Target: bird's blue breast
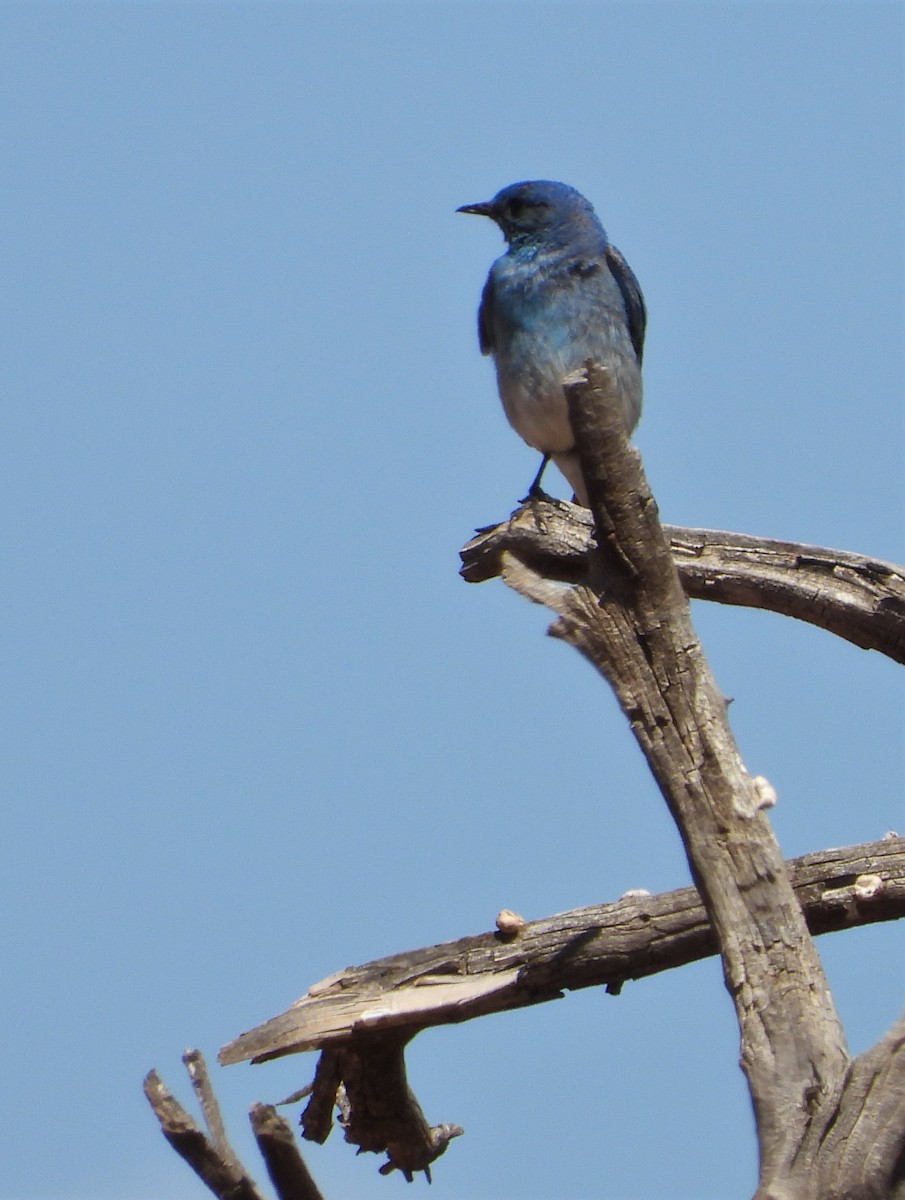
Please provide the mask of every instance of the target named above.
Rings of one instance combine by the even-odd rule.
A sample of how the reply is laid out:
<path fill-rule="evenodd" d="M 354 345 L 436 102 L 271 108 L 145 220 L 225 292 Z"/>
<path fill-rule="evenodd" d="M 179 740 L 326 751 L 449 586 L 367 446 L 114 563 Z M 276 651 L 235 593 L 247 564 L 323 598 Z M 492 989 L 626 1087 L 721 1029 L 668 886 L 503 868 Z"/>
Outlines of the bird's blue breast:
<path fill-rule="evenodd" d="M 546 453 L 568 450 L 573 443 L 561 384 L 563 377 L 592 358 L 612 368 L 624 394 L 627 428 L 633 428 L 641 408 L 640 371 L 627 324 L 627 315 L 623 296 L 604 259 L 530 247 L 513 248 L 493 264 L 482 307 L 481 324 L 489 350 L 494 355 L 500 395 L 510 423 L 528 443 Z"/>
<path fill-rule="evenodd" d="M 573 340 L 596 336 L 611 337 L 610 325 L 626 327 L 626 309 L 620 289 L 603 258 L 585 259 L 534 249 L 529 253 L 527 249 L 518 253 L 510 252 L 496 260 L 491 270 L 492 306 L 491 318 L 494 334 L 494 350 L 506 349 L 501 343 L 521 334 L 538 337 L 540 345 L 547 342 L 567 348 Z"/>

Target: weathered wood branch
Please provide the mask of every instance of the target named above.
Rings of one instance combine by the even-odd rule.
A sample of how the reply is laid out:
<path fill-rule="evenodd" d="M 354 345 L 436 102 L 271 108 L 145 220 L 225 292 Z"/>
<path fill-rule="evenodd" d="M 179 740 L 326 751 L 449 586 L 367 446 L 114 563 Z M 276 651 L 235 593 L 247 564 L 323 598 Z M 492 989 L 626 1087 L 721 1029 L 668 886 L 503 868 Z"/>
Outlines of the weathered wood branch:
<path fill-rule="evenodd" d="M 770 787 L 747 773 L 728 721 L 726 703 L 716 684 L 692 626 L 688 606 L 638 455 L 627 447 L 611 374 L 591 363 L 586 373 L 565 385 L 571 421 L 596 527 L 596 554 L 591 557 L 589 586 L 553 584 L 514 559 L 504 560 L 503 579 L 522 594 L 553 609 L 559 617 L 549 632 L 576 647 L 610 682 L 677 825 L 694 878 L 712 922 L 741 1033 L 741 1062 L 747 1077 L 757 1120 L 760 1157 L 759 1198 L 805 1195 L 791 1180 L 811 1112 L 841 1080 L 849 1062 L 843 1033 L 823 971 L 765 813 Z"/>
<path fill-rule="evenodd" d="M 905 568 L 849 552 L 726 532 L 663 525 L 687 597 L 768 610 L 816 625 L 865 649 L 873 649 L 905 664 Z M 481 582 L 502 575 L 504 556 L 512 555 L 535 574 L 554 581 L 588 584 L 594 519 L 587 508 L 551 499 L 527 503 L 499 525 L 483 529 L 463 547 L 461 575 L 469 582 Z"/>
<path fill-rule="evenodd" d="M 463 552 L 463 574 L 471 581 L 499 574 L 508 585 L 558 614 L 550 633 L 577 647 L 612 685 L 678 826 L 698 890 L 684 889 L 675 911 L 662 897 L 631 895 L 607 909 L 595 927 L 585 911 L 380 961 L 324 980 L 286 1013 L 237 1039 L 221 1052 L 221 1062 L 259 1061 L 314 1047 L 322 1051 L 303 1122 L 304 1137 L 324 1140 L 336 1106 L 348 1141 L 390 1155 L 382 1170 L 425 1171 L 460 1128 L 428 1125 L 405 1079 L 404 1049 L 417 1030 L 558 997 L 564 989 L 604 982 L 615 992 L 627 980 L 719 950 L 740 1026 L 742 1055 L 757 1118 L 761 1162 L 757 1200 L 887 1200 L 905 1189 L 905 1027 L 902 1023 L 867 1053 L 852 1061 L 810 933 L 903 915 L 902 839 L 841 853 L 817 884 L 790 877 L 764 813 L 777 799 L 769 782 L 746 771 L 728 723 L 724 702 L 692 628 L 685 594 L 783 611 L 905 662 L 905 582 L 902 569 L 844 553 L 725 534 L 672 529 L 667 542 L 637 456 L 626 447 L 608 373 L 589 363 L 586 376 L 566 383 L 571 420 L 593 515 L 557 502 L 534 502 L 495 529 L 482 531 Z"/>
<path fill-rule="evenodd" d="M 288 1054 L 340 1046 L 355 1036 L 361 1048 L 389 1033 L 410 1039 L 419 1030 L 560 998 L 565 991 L 599 985 L 616 994 L 627 983 L 716 954 L 716 941 L 703 904 L 694 886 L 655 895 L 637 892 L 611 903 L 586 907 L 527 923 L 514 937 L 490 932 L 395 955 L 344 970 L 316 984 L 286 1012 L 234 1040 L 219 1053 L 221 1063 L 261 1062 Z M 788 862 L 796 897 L 812 933 L 819 934 L 905 917 L 905 839 L 893 835 L 878 842 L 815 853 Z M 321 1141 L 330 1129 L 330 1107 L 318 1126 Z"/>
<path fill-rule="evenodd" d="M 513 934 L 487 933 L 384 958 L 339 973 L 315 985 L 284 1014 L 237 1038 L 220 1052 L 221 1062 L 262 1061 L 305 1050 L 322 1049 L 309 1103 L 302 1119 L 303 1136 L 322 1143 L 332 1128 L 334 1107 L 339 1106 L 346 1139 L 363 1148 L 389 1153 L 384 1170 L 426 1171 L 461 1128 L 452 1124 L 429 1127 L 405 1077 L 403 1049 L 419 1030 L 560 998 L 565 991 L 600 985 L 617 995 L 625 983 L 715 954 L 718 946 L 697 889 L 689 887 L 658 895 L 634 892 L 614 903 L 588 907 L 524 924 Z M 905 838 L 890 835 L 876 843 L 809 854 L 788 863 L 797 898 L 812 933 L 821 934 L 905 916 Z"/>
<path fill-rule="evenodd" d="M 189 1050 L 182 1056 L 208 1128 L 205 1133 L 165 1086 L 156 1071 L 149 1072 L 144 1081 L 144 1091 L 167 1140 L 219 1200 L 267 1200 L 244 1168 L 228 1141 L 218 1102 L 212 1087 L 203 1056 L 198 1050 Z M 324 1200 L 307 1168 L 289 1125 L 271 1106 L 257 1104 L 250 1112 L 251 1125 L 279 1200 Z"/>
<path fill-rule="evenodd" d="M 163 1136 L 219 1200 L 267 1200 L 250 1177 L 237 1163 L 234 1155 L 224 1156 L 211 1135 L 205 1134 L 189 1114 L 165 1087 L 157 1072 L 152 1070 L 146 1077 L 144 1083 L 145 1094 L 160 1123 Z"/>
<path fill-rule="evenodd" d="M 300 1153 L 292 1128 L 273 1106 L 258 1103 L 252 1106 L 249 1117 L 258 1146 L 279 1200 L 324 1200 Z"/>
<path fill-rule="evenodd" d="M 813 1195 L 821 1200 L 903 1200 L 905 1196 L 905 1018 L 904 1014 L 876 1045 L 854 1060 L 833 1101 L 810 1125 L 802 1149 L 802 1159 L 816 1166 Z"/>
<path fill-rule="evenodd" d="M 182 1055 L 182 1060 L 191 1081 L 195 1095 L 200 1107 L 212 1146 L 229 1170 L 238 1178 L 244 1174 L 244 1170 L 227 1136 L 221 1110 L 212 1086 L 204 1057 L 198 1049 L 189 1049 Z"/>
<path fill-rule="evenodd" d="M 321 1054 L 311 1092 L 311 1098 L 301 1120 L 303 1137 L 322 1143 L 331 1132 L 334 1107 L 338 1107 L 345 1140 L 365 1151 L 388 1154 L 387 1161 L 379 1168 L 382 1175 L 398 1169 L 410 1183 L 415 1172 L 423 1172 L 430 1183 L 430 1166 L 446 1149 L 450 1141 L 465 1131 L 453 1123 L 430 1127 L 408 1083 L 404 1055 L 405 1048 L 412 1035 L 404 1030 L 383 1031 L 378 1038 L 352 1036 Z"/>

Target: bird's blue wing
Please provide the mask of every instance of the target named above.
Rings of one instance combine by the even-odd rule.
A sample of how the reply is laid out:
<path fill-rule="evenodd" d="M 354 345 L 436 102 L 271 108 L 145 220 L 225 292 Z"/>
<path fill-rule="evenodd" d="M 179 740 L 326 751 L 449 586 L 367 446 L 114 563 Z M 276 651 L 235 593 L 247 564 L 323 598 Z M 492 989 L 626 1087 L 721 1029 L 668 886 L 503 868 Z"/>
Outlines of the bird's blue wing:
<path fill-rule="evenodd" d="M 491 315 L 494 304 L 493 283 L 493 275 L 489 274 L 484 286 L 478 313 L 478 327 L 479 345 L 482 355 L 492 354 L 495 349 L 493 334 L 493 324 Z"/>
<path fill-rule="evenodd" d="M 621 292 L 625 306 L 629 333 L 640 365 L 642 360 L 646 323 L 646 309 L 642 293 L 638 281 L 621 252 L 611 244 L 607 244 L 605 252 L 607 264 Z"/>

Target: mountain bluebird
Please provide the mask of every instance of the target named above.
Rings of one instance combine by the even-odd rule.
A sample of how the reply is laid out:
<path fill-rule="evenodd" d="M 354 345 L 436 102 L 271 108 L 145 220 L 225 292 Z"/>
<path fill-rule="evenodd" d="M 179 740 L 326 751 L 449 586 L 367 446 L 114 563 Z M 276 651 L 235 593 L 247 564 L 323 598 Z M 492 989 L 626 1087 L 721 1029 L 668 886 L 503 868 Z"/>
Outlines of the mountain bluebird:
<path fill-rule="evenodd" d="M 540 494 L 540 479 L 551 457 L 573 488 L 579 503 L 587 506 L 587 496 L 570 426 L 562 380 L 590 357 L 611 370 L 615 378 L 627 435 L 637 426 L 642 404 L 641 362 L 647 314 L 639 284 L 621 253 L 610 243 L 590 202 L 574 189 L 560 182 L 532 181 L 509 185 L 488 202 L 466 205 L 456 211 L 488 216 L 500 227 L 509 249 L 493 263 L 483 291 L 478 316 L 480 350 L 494 357 L 499 393 L 507 418 L 524 440 L 545 456 L 528 496 Z"/>

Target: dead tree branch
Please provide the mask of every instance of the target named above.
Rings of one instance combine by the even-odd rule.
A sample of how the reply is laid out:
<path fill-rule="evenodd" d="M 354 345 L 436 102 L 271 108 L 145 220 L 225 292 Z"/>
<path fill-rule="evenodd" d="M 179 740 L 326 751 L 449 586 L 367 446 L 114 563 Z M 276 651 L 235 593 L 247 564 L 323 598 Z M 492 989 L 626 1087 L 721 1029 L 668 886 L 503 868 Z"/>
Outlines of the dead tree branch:
<path fill-rule="evenodd" d="M 664 526 L 663 531 L 669 540 L 674 561 L 687 597 L 769 610 L 813 624 L 866 649 L 874 649 L 900 663 L 905 663 L 905 568 L 849 552 L 720 531 Z M 555 500 L 545 500 L 523 505 L 505 522 L 479 531 L 461 551 L 463 577 L 470 582 L 481 582 L 502 575 L 504 556 L 512 555 L 530 571 L 549 580 L 588 584 L 594 520 L 587 508 Z"/>
<path fill-rule="evenodd" d="M 595 521 L 597 550 L 590 563 L 590 587 L 550 583 L 515 560 L 504 561 L 503 578 L 520 593 L 555 610 L 559 618 L 549 632 L 575 646 L 610 682 L 678 827 L 692 871 L 714 929 L 741 1032 L 741 1056 L 757 1118 L 761 1167 L 759 1197 L 792 1196 L 788 1183 L 813 1105 L 824 1099 L 849 1065 L 844 1036 L 821 965 L 766 816 L 767 788 L 747 773 L 727 719 L 727 708 L 692 627 L 688 607 L 638 456 L 627 448 L 611 375 L 591 363 L 586 375 L 565 385 L 571 420 Z"/>
<path fill-rule="evenodd" d="M 403 1047 L 418 1030 L 560 998 L 565 990 L 603 985 L 614 994 L 627 982 L 715 954 L 717 941 L 696 888 L 686 888 L 655 896 L 634 893 L 615 903 L 587 908 L 525 924 L 515 936 L 489 933 L 390 957 L 344 971 L 316 985 L 287 1012 L 235 1040 L 220 1053 L 221 1062 L 260 1061 L 304 1050 L 322 1049 L 310 1101 L 302 1120 L 304 1136 L 322 1142 L 331 1131 L 333 1108 L 339 1105 L 346 1138 L 362 1148 L 389 1152 L 387 1167 L 399 1167 L 409 1178 L 414 1170 L 425 1170 L 462 1129 L 454 1125 L 428 1126 L 404 1076 Z M 811 854 L 788 863 L 797 899 L 814 934 L 905 916 L 905 839 L 893 835 L 873 844 Z M 880 1063 L 867 1074 L 872 1080 L 888 1057 L 881 1050 Z M 863 1088 L 846 1099 L 861 1101 L 872 1089 Z"/>
<path fill-rule="evenodd" d="M 204 1116 L 207 1132 L 203 1131 L 167 1089 L 156 1071 L 149 1072 L 144 1081 L 144 1092 L 160 1124 L 164 1136 L 213 1194 L 221 1200 L 267 1200 L 242 1165 L 228 1141 L 218 1103 L 211 1084 L 203 1055 L 197 1050 L 189 1050 L 182 1056 Z M 250 1114 L 252 1127 L 279 1200 L 324 1200 L 306 1167 L 288 1123 L 270 1106 L 255 1105 Z"/>
<path fill-rule="evenodd" d="M 189 1049 L 183 1054 L 182 1059 L 188 1073 L 208 1131 L 208 1135 L 215 1151 L 227 1166 L 238 1177 L 244 1173 L 241 1164 L 227 1137 L 221 1111 L 210 1081 L 206 1063 L 200 1051 L 196 1049 Z"/>
<path fill-rule="evenodd" d="M 531 1005 L 561 997 L 564 992 L 597 985 L 617 994 L 625 983 L 699 960 L 717 953 L 715 936 L 696 888 L 688 887 L 656 895 L 632 893 L 617 902 L 587 907 L 526 923 L 515 937 L 490 932 L 395 955 L 342 971 L 316 984 L 286 1012 L 234 1040 L 219 1053 L 221 1063 L 261 1062 L 288 1054 L 340 1046 L 356 1036 L 360 1050 L 391 1032 L 409 1039 L 422 1029 Z M 810 854 L 787 863 L 797 898 L 812 933 L 819 934 L 905 917 L 905 838 L 893 836 L 874 843 Z M 314 1140 L 323 1141 L 330 1129 L 332 1100 L 324 1113 L 309 1116 Z M 333 1076 L 322 1092 L 336 1091 L 342 1076 Z"/>
<path fill-rule="evenodd" d="M 250 1112 L 249 1117 L 258 1146 L 272 1182 L 280 1200 L 323 1200 L 323 1196 L 311 1175 L 299 1151 L 292 1128 L 272 1105 L 254 1104 Z"/>
<path fill-rule="evenodd" d="M 604 983 L 615 993 L 626 981 L 718 951 L 740 1026 L 742 1056 L 757 1119 L 760 1156 L 759 1200 L 905 1200 L 905 1023 L 901 1022 L 871 1050 L 852 1061 L 810 933 L 901 916 L 905 907 L 902 838 L 784 863 L 765 814 L 777 798 L 767 780 L 747 773 L 727 719 L 727 709 L 691 625 L 686 595 L 769 608 L 819 625 L 856 643 L 905 662 L 905 573 L 898 567 L 839 552 L 707 531 L 671 529 L 667 542 L 638 458 L 626 445 L 608 372 L 592 364 L 566 386 L 571 420 L 593 515 L 557 502 L 534 502 L 494 529 L 484 530 L 463 550 L 463 573 L 469 581 L 500 575 L 509 586 L 558 614 L 550 633 L 576 647 L 611 684 L 678 827 L 697 887 L 658 897 L 632 893 L 616 904 L 522 925 L 350 969 L 316 985 L 286 1013 L 236 1039 L 221 1051 L 221 1062 L 259 1061 L 303 1050 L 322 1050 L 303 1123 L 304 1136 L 321 1141 L 328 1135 L 336 1107 L 347 1138 L 362 1149 L 387 1151 L 384 1171 L 425 1172 L 460 1128 L 428 1125 L 405 1078 L 404 1047 L 419 1029 L 553 999 L 566 989 Z"/>
<path fill-rule="evenodd" d="M 902 1200 L 905 1195 L 905 1154 L 903 1150 L 903 1132 L 905 1128 L 905 1019 L 904 1015 L 876 1045 L 855 1059 L 827 1109 L 808 1129 L 801 1151 L 801 1160 L 815 1165 L 813 1195 L 821 1200 Z"/>
<path fill-rule="evenodd" d="M 164 1137 L 219 1200 L 267 1200 L 252 1179 L 245 1173 L 232 1154 L 225 1156 L 216 1145 L 214 1138 L 205 1134 L 193 1119 L 166 1088 L 156 1071 L 152 1071 L 145 1077 L 144 1088 L 145 1094 L 160 1123 Z"/>
<path fill-rule="evenodd" d="M 461 1127 L 453 1124 L 430 1126 L 408 1084 L 404 1055 L 405 1047 L 412 1036 L 411 1032 L 383 1031 L 378 1038 L 353 1036 L 342 1043 L 325 1051 L 320 1058 L 309 1102 L 301 1121 L 304 1138 L 322 1143 L 331 1132 L 333 1108 L 338 1106 L 345 1140 L 365 1151 L 388 1154 L 388 1160 L 379 1170 L 384 1175 L 398 1169 L 410 1183 L 415 1172 L 423 1172 L 430 1182 L 430 1166 L 446 1149 L 450 1141 L 464 1132 Z"/>

